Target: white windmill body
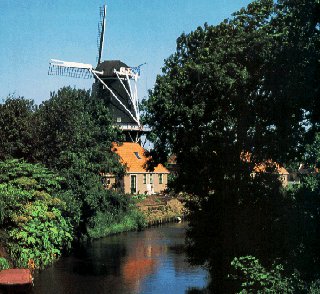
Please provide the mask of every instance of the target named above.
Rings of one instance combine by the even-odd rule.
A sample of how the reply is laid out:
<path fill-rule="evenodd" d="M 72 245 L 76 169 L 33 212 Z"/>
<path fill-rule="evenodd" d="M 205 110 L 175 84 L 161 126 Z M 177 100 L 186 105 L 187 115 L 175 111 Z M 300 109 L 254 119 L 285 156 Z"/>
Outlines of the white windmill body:
<path fill-rule="evenodd" d="M 100 11 L 100 17 L 98 41 L 98 63 L 95 69 L 91 64 L 64 61 L 55 59 L 51 59 L 49 66 L 49 75 L 56 75 L 67 76 L 77 78 L 94 78 L 93 90 L 93 94 L 103 98 L 105 101 L 110 111 L 114 125 L 118 126 L 126 135 L 126 141 L 138 141 L 141 135 L 146 131 L 140 123 L 139 106 L 137 84 L 140 74 L 140 69 L 141 65 L 137 67 L 130 67 L 119 60 L 108 60 L 101 62 L 104 44 L 104 36 L 106 24 L 106 5 Z"/>

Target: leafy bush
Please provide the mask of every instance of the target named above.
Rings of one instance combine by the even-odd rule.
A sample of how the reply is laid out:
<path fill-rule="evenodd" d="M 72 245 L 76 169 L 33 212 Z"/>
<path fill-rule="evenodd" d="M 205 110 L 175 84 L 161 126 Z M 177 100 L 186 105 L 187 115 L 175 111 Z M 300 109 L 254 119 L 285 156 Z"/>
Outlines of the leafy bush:
<path fill-rule="evenodd" d="M 298 272 L 294 272 L 290 275 L 286 274 L 283 265 L 274 263 L 269 271 L 260 264 L 259 260 L 252 256 L 243 256 L 245 257 L 234 258 L 231 264 L 232 266 L 237 272 L 231 276 L 241 282 L 241 287 L 242 289 L 239 293 L 243 294 L 248 293 L 310 293 L 320 293 L 320 281 L 318 280 L 313 282 L 308 286 L 302 281 Z"/>
<path fill-rule="evenodd" d="M 62 216 L 60 210 L 54 207 L 50 208 L 47 204 L 37 200 L 36 202 L 25 205 L 25 214 L 18 216 L 14 216 L 14 220 L 18 225 L 18 227 L 11 228 L 9 232 L 9 250 L 12 257 L 18 266 L 25 267 L 28 263 L 29 259 L 33 259 L 38 267 L 41 267 L 51 263 L 57 256 L 61 255 L 63 248 L 70 248 L 72 238 L 70 225 Z"/>
<path fill-rule="evenodd" d="M 135 194 L 137 195 L 132 195 L 131 198 L 132 199 L 138 202 L 141 201 L 142 201 L 148 197 L 148 195 L 144 194 Z"/>
<path fill-rule="evenodd" d="M 72 227 L 69 221 L 64 216 L 66 209 L 66 203 L 53 195 L 58 195 L 57 192 L 60 188 L 62 179 L 41 166 L 30 164 L 16 160 L 9 160 L 4 162 L 0 162 L 0 201 L 1 205 L 0 216 L 0 226 L 7 231 L 9 237 L 7 241 L 8 250 L 16 265 L 20 267 L 26 267 L 30 259 L 34 260 L 36 267 L 42 267 L 50 263 L 63 252 L 62 250 L 70 248 L 72 239 Z"/>
<path fill-rule="evenodd" d="M 5 258 L 1 257 L 0 258 L 0 271 L 6 269 L 8 269 L 10 267 L 8 262 Z"/>

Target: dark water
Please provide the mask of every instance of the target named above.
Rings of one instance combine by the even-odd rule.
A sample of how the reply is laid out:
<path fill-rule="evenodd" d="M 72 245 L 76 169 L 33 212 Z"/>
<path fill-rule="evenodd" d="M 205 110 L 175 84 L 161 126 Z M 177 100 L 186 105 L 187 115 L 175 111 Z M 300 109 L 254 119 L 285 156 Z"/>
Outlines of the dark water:
<path fill-rule="evenodd" d="M 204 288 L 208 283 L 206 270 L 198 267 L 191 267 L 186 261 L 186 256 L 183 249 L 185 235 L 186 223 L 171 224 L 155 228 L 151 228 L 141 232 L 130 232 L 97 240 L 70 256 L 60 260 L 51 267 L 43 271 L 35 276 L 33 293 L 71 293 L 151 293 L 169 294 L 174 293 L 187 293 L 192 290 Z"/>

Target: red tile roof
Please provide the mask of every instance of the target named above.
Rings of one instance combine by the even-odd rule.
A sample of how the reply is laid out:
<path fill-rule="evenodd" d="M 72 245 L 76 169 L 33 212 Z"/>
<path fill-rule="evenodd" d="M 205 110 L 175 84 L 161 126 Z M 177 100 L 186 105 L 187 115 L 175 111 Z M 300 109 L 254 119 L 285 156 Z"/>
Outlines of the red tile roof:
<path fill-rule="evenodd" d="M 260 163 L 255 164 L 254 169 L 253 167 L 254 172 L 260 173 L 261 172 L 266 172 L 267 170 L 267 168 L 273 168 L 277 173 L 281 175 L 285 175 L 289 174 L 287 170 L 282 166 L 278 163 L 271 160 L 267 160 L 267 161 Z M 240 159 L 241 159 L 245 162 L 250 162 L 251 160 L 251 155 L 249 152 L 245 152 L 243 151 L 240 155 Z"/>
<path fill-rule="evenodd" d="M 137 143 L 125 142 L 120 144 L 113 144 L 113 151 L 118 154 L 121 158 L 121 163 L 127 165 L 127 172 L 132 173 L 144 173 L 151 172 L 147 168 L 147 163 L 150 158 L 146 156 L 146 152 L 143 147 Z M 162 164 L 158 164 L 152 172 L 159 173 L 169 173 L 168 169 L 165 168 Z"/>
<path fill-rule="evenodd" d="M 289 174 L 287 170 L 279 164 L 275 162 L 269 161 L 266 163 L 256 164 L 254 168 L 254 172 L 262 173 L 260 172 L 266 172 L 268 167 L 275 169 L 276 172 L 281 175 L 287 175 Z"/>

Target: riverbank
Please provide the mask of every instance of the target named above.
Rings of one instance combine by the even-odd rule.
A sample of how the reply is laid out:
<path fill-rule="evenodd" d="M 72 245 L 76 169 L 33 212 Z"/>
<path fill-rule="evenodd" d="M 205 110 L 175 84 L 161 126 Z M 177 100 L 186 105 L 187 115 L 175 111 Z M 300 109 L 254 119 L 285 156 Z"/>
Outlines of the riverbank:
<path fill-rule="evenodd" d="M 129 231 L 141 230 L 149 226 L 176 221 L 184 218 L 187 212 L 182 197 L 179 198 L 163 194 L 157 194 L 155 195 L 143 195 L 131 196 L 135 203 L 126 213 L 117 217 L 118 222 L 110 221 L 109 215 L 102 213 L 98 213 L 95 218 L 94 224 L 90 227 L 87 228 L 87 233 L 89 238 L 95 239 Z"/>
<path fill-rule="evenodd" d="M 91 226 L 87 228 L 87 234 L 89 238 L 96 239 L 124 232 L 131 231 L 141 230 L 146 227 L 164 223 L 176 221 L 185 217 L 186 213 L 186 209 L 182 197 L 178 198 L 170 195 L 160 194 L 162 195 L 139 195 L 137 198 L 133 196 L 134 204 L 124 213 L 116 217 L 105 213 L 97 213 Z M 0 257 L 4 265 L 1 269 L 8 268 L 12 268 L 14 263 L 7 250 L 5 242 L 0 241 Z"/>

